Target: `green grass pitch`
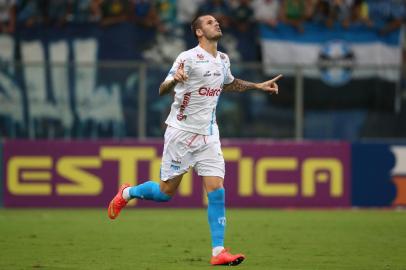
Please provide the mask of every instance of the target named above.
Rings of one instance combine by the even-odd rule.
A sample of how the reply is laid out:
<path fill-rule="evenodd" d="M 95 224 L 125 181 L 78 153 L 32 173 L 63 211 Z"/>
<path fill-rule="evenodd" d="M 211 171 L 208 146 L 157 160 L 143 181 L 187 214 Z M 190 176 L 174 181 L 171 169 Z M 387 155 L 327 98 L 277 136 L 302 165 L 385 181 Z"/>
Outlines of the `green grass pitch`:
<path fill-rule="evenodd" d="M 168 209 L 151 210 L 139 209 L 125 209 L 116 221 L 108 220 L 105 209 L 48 209 L 18 210 L 0 209 L 0 269 L 132 269 L 136 270 L 189 269 L 214 269 L 209 265 L 210 251 L 210 242 L 205 209 L 184 210 Z M 248 258 L 237 268 L 242 269 L 283 269 L 318 270 L 347 269 L 362 270 L 393 269 L 406 270 L 406 211 L 372 210 L 279 210 L 229 209 L 227 215 L 226 246 L 231 247 L 233 252 L 244 252 Z"/>

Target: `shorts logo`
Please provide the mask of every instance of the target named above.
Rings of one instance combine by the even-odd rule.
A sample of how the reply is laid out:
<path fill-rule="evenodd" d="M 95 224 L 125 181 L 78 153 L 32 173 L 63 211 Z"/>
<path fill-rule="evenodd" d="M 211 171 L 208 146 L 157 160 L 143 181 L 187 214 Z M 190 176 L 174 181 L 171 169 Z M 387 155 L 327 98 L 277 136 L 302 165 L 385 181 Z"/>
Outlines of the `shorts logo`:
<path fill-rule="evenodd" d="M 204 96 L 219 96 L 222 90 L 221 88 L 216 88 L 204 87 L 200 87 L 198 91 L 199 95 Z"/>
<path fill-rule="evenodd" d="M 187 117 L 188 116 L 184 115 L 184 112 L 190 101 L 191 93 L 192 92 L 187 92 L 189 93 L 185 93 L 180 107 L 179 113 L 177 115 L 177 120 L 181 121 L 186 119 Z"/>
<path fill-rule="evenodd" d="M 177 164 L 181 164 L 181 161 L 179 160 L 173 160 L 172 158 L 171 162 Z"/>
<path fill-rule="evenodd" d="M 180 170 L 181 160 L 175 159 L 177 160 L 173 159 L 172 158 L 171 163 L 172 163 L 170 167 L 172 170 L 176 171 Z"/>

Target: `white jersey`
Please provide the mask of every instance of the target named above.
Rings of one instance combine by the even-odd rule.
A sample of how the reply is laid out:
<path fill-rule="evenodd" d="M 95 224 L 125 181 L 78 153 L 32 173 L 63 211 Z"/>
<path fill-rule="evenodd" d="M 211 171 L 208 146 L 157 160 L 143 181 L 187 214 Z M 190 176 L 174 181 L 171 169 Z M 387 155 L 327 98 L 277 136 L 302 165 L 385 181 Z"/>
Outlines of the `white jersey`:
<path fill-rule="evenodd" d="M 165 123 L 170 126 L 183 130 L 204 135 L 212 135 L 218 131 L 216 120 L 216 108 L 219 97 L 223 89 L 224 84 L 229 84 L 233 82 L 234 78 L 230 70 L 230 62 L 228 57 L 225 53 L 218 52 L 216 58 L 199 46 L 183 52 L 178 56 L 165 80 L 172 80 L 180 64 L 184 63 L 184 70 L 188 78 L 185 82 L 177 84 L 174 90 L 176 95 L 172 104 L 170 113 Z"/>

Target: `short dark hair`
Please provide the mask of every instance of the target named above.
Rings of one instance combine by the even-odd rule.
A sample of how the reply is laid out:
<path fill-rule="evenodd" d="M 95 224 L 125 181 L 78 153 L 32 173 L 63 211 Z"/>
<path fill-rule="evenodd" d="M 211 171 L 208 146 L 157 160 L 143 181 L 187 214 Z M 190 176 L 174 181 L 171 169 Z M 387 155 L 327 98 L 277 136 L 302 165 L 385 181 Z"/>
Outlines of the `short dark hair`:
<path fill-rule="evenodd" d="M 192 32 L 197 39 L 199 37 L 196 34 L 196 30 L 201 28 L 201 17 L 208 16 L 208 15 L 212 16 L 209 14 L 199 14 L 192 20 L 191 27 Z"/>

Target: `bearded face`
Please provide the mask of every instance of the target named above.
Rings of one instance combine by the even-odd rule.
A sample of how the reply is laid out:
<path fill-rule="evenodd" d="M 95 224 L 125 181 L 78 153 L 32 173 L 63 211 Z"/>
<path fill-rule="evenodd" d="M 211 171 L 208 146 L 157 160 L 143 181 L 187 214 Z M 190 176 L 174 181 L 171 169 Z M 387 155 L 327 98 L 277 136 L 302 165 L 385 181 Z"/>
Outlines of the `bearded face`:
<path fill-rule="evenodd" d="M 213 16 L 208 15 L 200 18 L 201 22 L 197 33 L 200 37 L 200 35 L 204 37 L 208 40 L 218 40 L 222 37 L 222 32 L 220 26 L 218 22 Z"/>

